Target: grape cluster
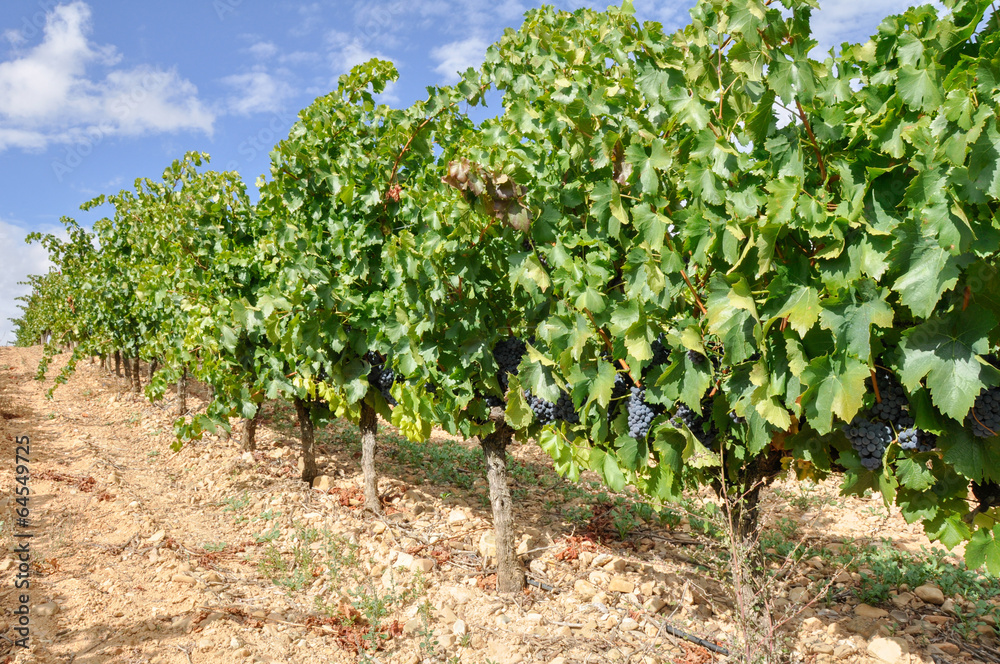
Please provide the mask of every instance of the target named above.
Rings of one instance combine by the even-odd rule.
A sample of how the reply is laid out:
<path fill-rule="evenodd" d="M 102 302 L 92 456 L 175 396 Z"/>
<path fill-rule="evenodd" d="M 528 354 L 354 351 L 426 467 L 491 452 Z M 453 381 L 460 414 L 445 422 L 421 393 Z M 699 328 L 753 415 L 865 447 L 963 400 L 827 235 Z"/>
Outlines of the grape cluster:
<path fill-rule="evenodd" d="M 645 401 L 645 388 L 631 387 L 631 393 L 627 403 L 629 435 L 638 440 L 642 440 L 648 435 L 653 419 L 663 411 L 663 407 L 658 404 L 650 404 Z"/>
<path fill-rule="evenodd" d="M 927 452 L 933 450 L 936 446 L 938 436 L 911 426 L 903 429 L 898 435 L 898 438 L 901 448 L 908 451 Z"/>
<path fill-rule="evenodd" d="M 1000 434 L 1000 388 L 994 387 L 982 391 L 976 399 L 973 408 L 966 417 L 966 423 L 976 437 L 987 438 Z"/>
<path fill-rule="evenodd" d="M 708 431 L 705 431 L 705 426 L 707 419 L 694 412 L 690 407 L 682 403 L 678 405 L 672 422 L 675 426 L 684 425 L 688 428 L 699 442 L 706 448 L 711 449 L 717 435 L 718 431 L 713 422 Z"/>
<path fill-rule="evenodd" d="M 579 416 L 575 411 L 572 399 L 568 392 L 562 391 L 555 405 L 553 415 L 556 420 L 564 421 L 570 424 L 578 424 L 580 421 Z"/>
<path fill-rule="evenodd" d="M 693 365 L 698 366 L 706 361 L 706 356 L 696 351 L 692 350 L 687 350 L 687 356 L 689 360 Z"/>
<path fill-rule="evenodd" d="M 525 390 L 524 395 L 530 408 L 531 408 L 538 423 L 543 426 L 558 420 L 565 421 L 571 424 L 579 423 L 579 415 L 575 412 L 572 400 L 568 392 L 562 391 L 556 403 L 552 403 Z"/>
<path fill-rule="evenodd" d="M 515 337 L 509 337 L 497 343 L 493 350 L 494 359 L 499 369 L 497 377 L 502 391 L 505 395 L 509 383 L 508 376 L 512 374 L 517 375 L 520 362 L 526 351 L 526 345 L 524 341 Z"/>
<path fill-rule="evenodd" d="M 390 393 L 390 389 L 396 380 L 398 376 L 392 369 L 385 366 L 385 360 L 380 358 L 376 353 L 370 351 L 365 354 L 364 358 L 371 366 L 368 378 L 369 384 L 380 391 L 383 397 L 390 406 L 395 406 L 397 403 Z"/>
<path fill-rule="evenodd" d="M 886 448 L 892 441 L 894 437 L 892 430 L 888 425 L 882 422 L 874 421 L 858 416 L 843 430 L 860 457 L 862 465 L 869 470 L 876 470 L 882 466 L 882 458 Z"/>
<path fill-rule="evenodd" d="M 878 371 L 876 375 L 876 383 L 880 400 L 873 404 L 869 412 L 870 417 L 898 425 L 901 418 L 905 416 L 905 409 L 908 403 L 904 389 L 892 375 L 884 371 Z"/>

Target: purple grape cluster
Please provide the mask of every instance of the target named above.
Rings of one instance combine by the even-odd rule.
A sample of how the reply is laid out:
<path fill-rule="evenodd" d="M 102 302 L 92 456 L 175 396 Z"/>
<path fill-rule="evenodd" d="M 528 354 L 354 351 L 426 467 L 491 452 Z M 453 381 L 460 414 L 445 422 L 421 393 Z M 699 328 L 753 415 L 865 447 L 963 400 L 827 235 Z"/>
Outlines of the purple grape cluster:
<path fill-rule="evenodd" d="M 671 421 L 676 426 L 682 424 L 686 426 L 700 443 L 708 449 L 711 449 L 715 441 L 718 431 L 714 423 L 711 423 L 708 431 L 705 430 L 705 425 L 709 420 L 693 411 L 690 407 L 682 403 L 678 405 L 674 417 Z M 730 413 L 732 417 L 736 413 Z"/>
<path fill-rule="evenodd" d="M 879 370 L 876 374 L 876 383 L 881 401 L 875 402 L 869 410 L 869 414 L 872 419 L 877 419 L 899 426 L 901 418 L 906 416 L 906 409 L 908 402 L 904 388 L 892 375 L 885 371 Z"/>
<path fill-rule="evenodd" d="M 506 394 L 509 382 L 509 374 L 517 375 L 519 365 L 526 351 L 526 345 L 524 341 L 515 337 L 509 337 L 496 344 L 493 350 L 494 359 L 499 369 L 497 376 L 502 392 Z"/>
<path fill-rule="evenodd" d="M 383 397 L 390 406 L 394 406 L 398 404 L 389 391 L 399 376 L 392 369 L 385 366 L 385 360 L 375 353 L 371 351 L 365 354 L 364 358 L 371 366 L 368 377 L 368 381 L 371 386 L 379 390 Z"/>
<path fill-rule="evenodd" d="M 629 434 L 632 438 L 639 440 L 645 439 L 650 430 L 653 419 L 663 411 L 663 407 L 658 404 L 650 404 L 645 401 L 645 388 L 632 387 L 630 396 L 627 403 Z"/>
<path fill-rule="evenodd" d="M 1000 434 L 1000 388 L 993 387 L 983 390 L 977 397 L 973 407 L 966 418 L 966 423 L 976 437 L 987 438 Z"/>
<path fill-rule="evenodd" d="M 844 431 L 854 448 L 859 454 L 863 466 L 869 470 L 876 470 L 882 466 L 882 458 L 888 445 L 894 440 L 893 430 L 884 422 L 872 421 L 857 415 L 848 426 L 844 427 Z"/>

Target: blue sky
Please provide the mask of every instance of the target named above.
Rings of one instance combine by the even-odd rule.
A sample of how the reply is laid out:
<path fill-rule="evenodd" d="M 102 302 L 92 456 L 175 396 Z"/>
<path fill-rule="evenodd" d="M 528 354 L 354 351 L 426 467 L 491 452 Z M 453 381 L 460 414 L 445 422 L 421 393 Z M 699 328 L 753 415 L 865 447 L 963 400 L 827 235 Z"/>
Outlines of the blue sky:
<path fill-rule="evenodd" d="M 268 151 L 287 133 L 299 110 L 330 90 L 351 66 L 377 56 L 392 60 L 400 71 L 400 81 L 383 96 L 387 103 L 406 105 L 424 96 L 426 85 L 454 82 L 456 71 L 478 65 L 488 45 L 499 38 L 505 27 L 519 27 L 525 11 L 542 3 L 520 0 L 380 0 L 318 2 L 227 0 L 176 0 L 170 3 L 27 0 L 5 0 L 0 20 L 0 236 L 0 345 L 14 341 L 8 319 L 19 314 L 14 297 L 25 293 L 17 282 L 48 269 L 43 249 L 22 242 L 28 231 L 55 232 L 62 216 L 71 216 L 87 226 L 110 210 L 82 213 L 79 205 L 100 193 L 112 193 L 130 186 L 136 177 L 158 178 L 169 163 L 191 149 L 210 153 L 213 168 L 239 170 L 249 185 L 268 170 Z M 821 0 L 822 10 L 813 16 L 814 30 L 824 50 L 844 41 L 863 41 L 886 15 L 902 11 L 912 3 L 902 0 Z M 685 25 L 694 0 L 634 0 L 638 19 L 659 21 L 670 31 Z M 568 1 L 553 3 L 566 10 L 588 5 L 602 10 L 608 2 Z"/>

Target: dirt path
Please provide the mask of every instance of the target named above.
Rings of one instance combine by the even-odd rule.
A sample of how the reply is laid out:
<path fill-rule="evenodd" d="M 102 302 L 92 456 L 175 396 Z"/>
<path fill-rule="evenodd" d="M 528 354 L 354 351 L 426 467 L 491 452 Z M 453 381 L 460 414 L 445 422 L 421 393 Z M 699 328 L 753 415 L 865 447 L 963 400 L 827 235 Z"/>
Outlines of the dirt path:
<path fill-rule="evenodd" d="M 709 540 L 699 535 L 701 511 L 658 520 L 592 484 L 573 485 L 555 476 L 546 456 L 532 445 L 513 450 L 520 552 L 536 585 L 517 597 L 499 598 L 490 589 L 491 544 L 489 514 L 477 448 L 445 438 L 425 447 L 409 444 L 383 427 L 379 463 L 388 515 L 378 522 L 362 518 L 357 432 L 349 426 L 330 426 L 319 438 L 324 491 L 305 488 L 298 480 L 295 432 L 289 409 L 271 404 L 254 454 L 240 452 L 238 435 L 224 441 L 210 435 L 173 453 L 173 399 L 154 405 L 121 392 L 123 383 L 87 362 L 49 401 L 44 396 L 52 381 L 33 381 L 41 350 L 0 348 L 0 405 L 7 436 L 30 436 L 31 637 L 28 651 L 0 640 L 0 662 L 124 663 L 337 662 L 554 662 L 624 662 L 701 664 L 719 656 L 665 632 L 669 624 L 723 644 L 732 638 L 734 611 Z M 893 537 L 899 549 L 921 550 L 927 539 L 875 500 L 840 499 L 829 482 L 806 491 L 782 482 L 765 507 L 772 528 L 827 553 L 790 564 L 770 591 L 775 614 L 792 614 L 780 639 L 794 662 L 877 662 L 869 650 L 886 642 L 907 650 L 896 662 L 985 661 L 995 643 L 990 629 L 978 629 L 960 646 L 949 643 L 958 620 L 942 606 L 916 598 L 909 587 L 892 587 L 880 609 L 860 603 L 863 570 L 837 568 L 832 556 L 852 543 L 883 535 Z M 18 546 L 13 448 L 9 445 L 0 470 L 0 539 L 8 552 Z M 0 635 L 15 640 L 18 564 L 12 552 L 0 560 Z M 189 407 L 205 404 L 196 389 Z M 59 356 L 49 376 L 67 359 Z"/>

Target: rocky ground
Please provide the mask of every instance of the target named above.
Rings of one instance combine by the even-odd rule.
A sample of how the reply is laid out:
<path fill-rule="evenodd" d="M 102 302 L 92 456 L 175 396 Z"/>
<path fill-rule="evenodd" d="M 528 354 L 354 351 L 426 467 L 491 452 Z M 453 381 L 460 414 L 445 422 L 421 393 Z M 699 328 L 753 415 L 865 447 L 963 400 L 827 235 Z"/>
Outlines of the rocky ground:
<path fill-rule="evenodd" d="M 739 639 L 740 612 L 727 581 L 724 540 L 712 529 L 714 506 L 706 495 L 657 518 L 627 497 L 604 494 L 591 475 L 575 485 L 554 475 L 546 455 L 528 444 L 512 449 L 519 547 L 533 585 L 514 597 L 498 596 L 491 586 L 492 544 L 486 486 L 477 445 L 441 436 L 424 446 L 409 444 L 382 422 L 379 461 L 386 517 L 372 520 L 361 512 L 358 432 L 348 425 L 331 426 L 319 436 L 321 476 L 315 489 L 298 482 L 296 428 L 289 408 L 269 403 L 256 452 L 241 452 L 238 433 L 227 439 L 210 436 L 172 452 L 173 395 L 157 405 L 122 392 L 124 382 L 85 362 L 50 401 L 44 396 L 52 381 L 33 381 L 41 349 L 0 348 L 0 421 L 7 444 L 0 477 L 0 540 L 8 553 L 17 545 L 13 436 L 31 436 L 31 647 L 15 648 L 18 564 L 12 552 L 0 556 L 0 661 L 52 663 L 351 662 L 571 663 L 595 661 L 694 664 L 733 660 L 671 633 L 675 628 L 730 649 Z M 764 511 L 771 582 L 763 594 L 776 627 L 751 619 L 751 646 L 773 645 L 794 662 L 999 662 L 994 631 L 998 606 L 994 581 L 959 573 L 941 555 L 923 549 L 928 540 L 875 499 L 842 498 L 832 481 L 805 488 L 783 481 L 768 493 Z M 888 552 L 928 564 L 913 586 L 899 581 L 908 562 L 882 568 Z M 196 389 L 190 407 L 204 407 Z M 66 361 L 59 356 L 49 376 Z"/>

